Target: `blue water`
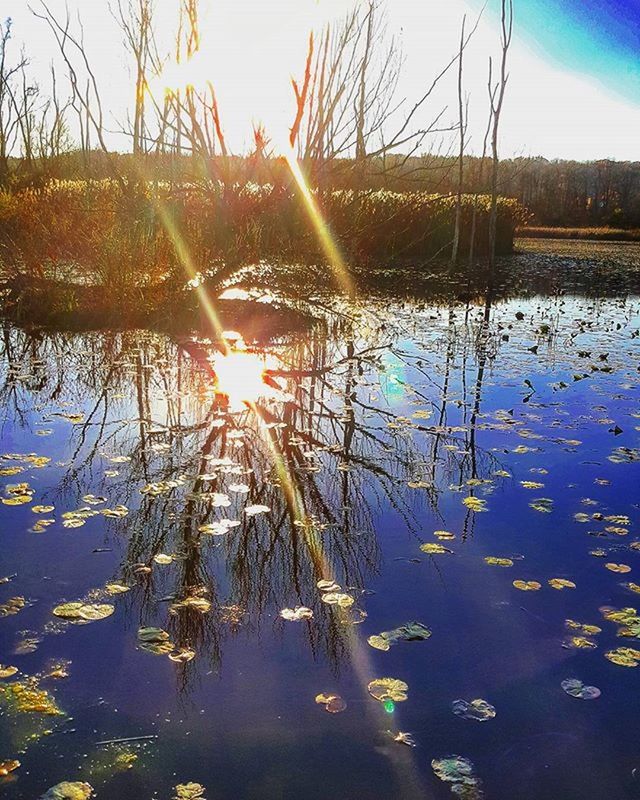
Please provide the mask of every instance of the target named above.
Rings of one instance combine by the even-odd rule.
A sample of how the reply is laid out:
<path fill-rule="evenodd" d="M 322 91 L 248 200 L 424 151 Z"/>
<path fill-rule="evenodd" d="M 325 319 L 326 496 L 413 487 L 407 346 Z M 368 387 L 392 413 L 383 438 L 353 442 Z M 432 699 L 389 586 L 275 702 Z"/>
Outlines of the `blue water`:
<path fill-rule="evenodd" d="M 192 354 L 166 336 L 147 332 L 67 334 L 29 333 L 6 325 L 2 344 L 0 469 L 20 465 L 25 471 L 0 478 L 2 486 L 28 481 L 29 503 L 0 506 L 1 566 L 0 602 L 24 596 L 25 608 L 0 620 L 0 662 L 19 668 L 0 697 L 0 757 L 22 762 L 1 787 L 7 799 L 36 798 L 61 780 L 90 782 L 99 798 L 171 798 L 178 783 L 199 782 L 208 798 L 448 798 L 456 795 L 433 772 L 431 761 L 455 754 L 471 759 L 478 782 L 468 797 L 579 800 L 640 797 L 637 728 L 640 669 L 616 665 L 604 653 L 640 641 L 617 636 L 618 625 L 602 618 L 601 607 L 638 607 L 640 596 L 622 584 L 640 581 L 639 527 L 640 432 L 640 301 L 636 296 L 599 300 L 562 295 L 494 302 L 485 325 L 483 302 L 445 306 L 368 300 L 351 308 L 348 320 L 269 347 L 277 388 L 228 407 L 224 394 L 256 381 L 241 368 L 216 395 L 213 377 Z M 18 713 L 5 701 L 9 684 L 31 678 L 51 694 L 63 714 Z M 140 649 L 136 631 L 143 625 L 165 628 L 176 648 L 193 648 L 196 657 L 184 665 Z M 77 600 L 112 603 L 116 611 L 107 618 L 77 626 L 51 615 L 55 605 Z M 417 619 L 433 631 L 427 641 L 399 642 L 384 653 L 368 645 L 367 638 Z M 366 691 L 369 680 L 394 677 L 408 683 L 408 700 L 387 709 Z M 453 715 L 451 703 L 481 697 L 495 707 L 496 717 L 480 722 Z M 590 649 L 566 648 L 567 618 L 601 627 Z M 334 579 L 355 602 L 348 611 L 323 602 L 316 582 Z M 90 516 L 78 527 L 63 527 L 63 512 L 112 508 L 126 505 L 126 517 Z M 572 676 L 602 690 L 596 701 L 569 697 L 559 684 Z M 197 531 L 199 526 L 227 516 L 242 523 L 219 537 Z M 210 600 L 211 609 L 170 611 L 171 603 L 196 593 Z M 339 694 L 348 707 L 332 715 L 313 699 L 320 693 Z M 285 621 L 279 611 L 299 605 L 313 609 L 311 620 Z M 44 677 L 52 660 L 69 661 L 67 678 Z M 159 497 L 141 493 L 143 486 L 175 480 Z M 461 502 L 470 495 L 486 501 L 486 512 L 473 512 Z M 438 542 L 454 552 L 431 555 L 420 550 L 424 542 Z M 131 588 L 125 593 L 105 597 L 103 587 L 114 580 Z M 552 500 L 552 513 L 537 512 L 529 504 L 542 497 Z M 212 507 L 209 491 L 229 495 L 229 507 Z M 539 591 L 518 591 L 513 580 L 538 581 Z M 487 555 L 513 559 L 510 568 L 487 565 Z M 392 741 L 398 731 L 412 733 L 416 747 Z M 140 736 L 156 738 L 105 746 L 97 742 Z M 572 580 L 576 588 L 552 589 L 551 578 Z M 248 517 L 242 509 L 259 503 L 271 510 Z M 42 467 L 23 459 L 32 453 L 52 459 Z M 23 639 L 35 639 L 33 652 L 15 653 Z M 39 533 L 32 528 L 39 517 L 56 520 Z M 629 573 L 611 572 L 605 563 L 629 565 Z M 88 493 L 107 498 L 96 506 L 82 500 Z M 54 511 L 35 514 L 32 505 L 54 505 Z M 159 553 L 175 557 L 168 565 L 152 560 Z M 246 495 L 228 489 L 239 482 L 249 486 Z M 442 529 L 456 536 L 448 541 L 433 536 Z"/>

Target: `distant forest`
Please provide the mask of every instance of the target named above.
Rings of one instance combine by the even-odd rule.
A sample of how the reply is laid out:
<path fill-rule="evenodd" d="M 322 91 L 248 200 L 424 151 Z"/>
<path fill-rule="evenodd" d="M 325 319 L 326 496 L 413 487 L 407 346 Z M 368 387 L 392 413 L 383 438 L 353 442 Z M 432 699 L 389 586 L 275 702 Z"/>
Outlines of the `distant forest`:
<path fill-rule="evenodd" d="M 517 199 L 532 213 L 532 224 L 551 226 L 609 226 L 617 228 L 640 228 L 640 162 L 622 162 L 607 160 L 584 162 L 536 158 L 502 159 L 499 164 L 498 190 L 500 195 Z M 432 192 L 455 193 L 457 184 L 457 158 L 427 155 L 417 158 L 405 159 L 396 156 L 369 177 L 372 185 L 392 189 L 406 190 L 409 185 Z M 490 191 L 488 169 L 482 167 L 482 159 L 465 156 L 463 172 L 463 190 L 470 193 Z"/>
<path fill-rule="evenodd" d="M 499 165 L 498 191 L 500 195 L 518 200 L 531 214 L 530 224 L 549 226 L 640 228 L 640 162 L 622 162 L 607 160 L 583 162 L 537 158 L 503 159 Z M 42 164 L 40 169 L 33 163 L 21 171 L 18 160 L 14 161 L 17 183 L 31 184 L 51 178 L 74 179 L 111 177 L 115 162 L 121 175 L 140 175 L 142 164 L 145 175 L 152 180 L 197 181 L 221 174 L 229 182 L 283 185 L 291 181 L 290 172 L 282 159 L 257 155 L 198 158 L 189 155 L 149 154 L 137 157 L 130 154 L 113 154 L 108 160 L 103 152 L 97 151 L 82 155 L 77 151 L 63 154 Z M 329 161 L 308 160 L 302 164 L 310 184 L 327 188 L 414 191 L 455 195 L 458 183 L 458 157 L 427 154 L 411 157 L 396 155 L 369 159 L 365 169 L 356 169 L 354 161 L 346 158 Z M 479 157 L 464 156 L 463 182 L 464 193 L 490 193 L 490 171 Z"/>

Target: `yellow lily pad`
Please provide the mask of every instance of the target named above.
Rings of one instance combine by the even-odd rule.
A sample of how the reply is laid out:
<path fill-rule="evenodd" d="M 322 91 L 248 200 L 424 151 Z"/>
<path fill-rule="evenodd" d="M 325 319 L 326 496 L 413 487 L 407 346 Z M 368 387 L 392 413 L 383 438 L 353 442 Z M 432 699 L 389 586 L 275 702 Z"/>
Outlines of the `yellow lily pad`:
<path fill-rule="evenodd" d="M 399 702 L 406 701 L 408 698 L 407 692 L 409 687 L 405 682 L 398 679 L 385 677 L 373 680 L 368 684 L 367 688 L 370 695 L 381 702 L 388 700 Z"/>
<path fill-rule="evenodd" d="M 513 586 L 518 589 L 522 591 L 536 591 L 541 589 L 541 585 L 538 581 L 533 581 L 513 580 Z"/>
<path fill-rule="evenodd" d="M 503 567 L 511 567 L 514 563 L 511 559 L 499 557 L 488 556 L 484 558 L 484 562 L 489 565 L 493 565 Z"/>
<path fill-rule="evenodd" d="M 576 584 L 569 580 L 561 578 L 551 578 L 548 582 L 551 587 L 558 590 L 562 590 L 566 588 L 576 588 Z"/>

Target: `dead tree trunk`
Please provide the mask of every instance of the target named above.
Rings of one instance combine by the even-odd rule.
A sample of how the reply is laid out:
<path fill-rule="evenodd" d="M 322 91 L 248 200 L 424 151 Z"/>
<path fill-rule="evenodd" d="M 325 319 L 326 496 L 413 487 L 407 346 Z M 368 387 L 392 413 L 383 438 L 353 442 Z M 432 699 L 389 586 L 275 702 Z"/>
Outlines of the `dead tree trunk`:
<path fill-rule="evenodd" d="M 499 160 L 498 151 L 499 129 L 500 120 L 508 78 L 507 65 L 508 54 L 512 38 L 513 26 L 513 0 L 501 0 L 501 42 L 502 50 L 500 76 L 494 91 L 490 90 L 492 117 L 493 123 L 491 137 L 492 159 L 491 188 L 491 203 L 489 223 L 489 259 L 488 264 L 490 272 L 494 270 L 495 260 L 498 207 L 498 178 Z M 490 75 L 489 84 L 491 88 L 491 59 L 490 62 Z"/>
<path fill-rule="evenodd" d="M 459 249 L 462 205 L 463 174 L 464 164 L 465 141 L 466 125 L 464 112 L 463 91 L 463 60 L 465 36 L 465 32 L 466 14 L 462 20 L 458 67 L 458 76 L 459 144 L 458 167 L 458 176 L 456 202 L 454 234 L 451 257 L 451 265 L 455 266 L 457 262 Z"/>

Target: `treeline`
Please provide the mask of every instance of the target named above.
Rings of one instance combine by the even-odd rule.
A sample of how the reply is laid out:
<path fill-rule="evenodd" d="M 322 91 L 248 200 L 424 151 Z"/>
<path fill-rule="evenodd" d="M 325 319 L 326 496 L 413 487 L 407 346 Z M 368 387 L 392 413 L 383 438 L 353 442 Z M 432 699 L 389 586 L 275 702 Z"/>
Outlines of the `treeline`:
<path fill-rule="evenodd" d="M 524 221 L 520 204 L 500 196 L 498 143 L 501 113 L 508 79 L 507 63 L 513 28 L 513 0 L 498 0 L 502 23 L 494 57 L 489 59 L 485 153 L 473 169 L 477 189 L 465 190 L 468 107 L 464 79 L 464 53 L 479 24 L 462 19 L 459 39 L 452 43 L 450 59 L 410 98 L 397 94 L 403 58 L 398 41 L 387 34 L 385 0 L 365 0 L 337 21 L 309 34 L 305 58 L 292 81 L 291 124 L 286 142 L 272 142 L 262 124 L 255 124 L 249 150 L 235 154 L 225 132 L 225 110 L 218 105 L 214 80 L 197 86 L 189 80 L 189 64 L 208 44 L 200 20 L 200 0 L 178 0 L 174 25 L 159 24 L 159 0 L 112 0 L 111 8 L 132 73 L 127 116 L 116 132 L 130 143 L 125 154 L 112 151 L 112 112 L 104 106 L 101 80 L 83 36 L 83 21 L 43 0 L 31 12 L 51 36 L 56 54 L 49 88 L 34 82 L 28 56 L 12 47 L 12 20 L 0 21 L 0 269 L 8 274 L 14 291 L 58 284 L 103 286 L 105 303 L 162 306 L 160 296 L 178 298 L 195 282 L 218 288 L 246 265 L 285 263 L 325 269 L 327 278 L 377 266 L 439 264 L 494 271 L 495 257 L 512 251 L 515 228 Z M 449 73 L 457 76 L 457 115 L 451 122 L 447 104 L 439 105 L 435 90 Z M 433 161 L 443 180 L 424 179 L 433 158 L 419 155 L 432 141 L 443 141 L 456 158 Z"/>
<path fill-rule="evenodd" d="M 584 162 L 537 158 L 502 159 L 498 168 L 499 195 L 517 200 L 529 211 L 529 224 L 538 226 L 640 228 L 640 162 L 622 162 L 607 160 Z M 110 178 L 115 167 L 118 173 L 135 179 L 143 175 L 151 181 L 197 182 L 223 176 L 232 184 L 256 183 L 283 186 L 292 184 L 291 171 L 284 160 L 255 153 L 248 156 L 194 156 L 190 154 L 149 154 L 135 157 L 131 154 L 105 154 L 99 150 L 85 153 L 76 150 L 45 159 L 11 160 L 9 165 L 15 186 L 43 185 L 49 179 L 73 180 Z M 409 157 L 390 154 L 385 157 L 369 158 L 364 166 L 349 158 L 337 158 L 327 162 L 309 158 L 301 162 L 307 179 L 312 186 L 337 189 L 384 190 L 397 192 L 416 191 L 455 196 L 458 186 L 457 159 L 431 154 Z M 462 193 L 491 194 L 490 173 L 480 158 L 464 156 Z"/>

